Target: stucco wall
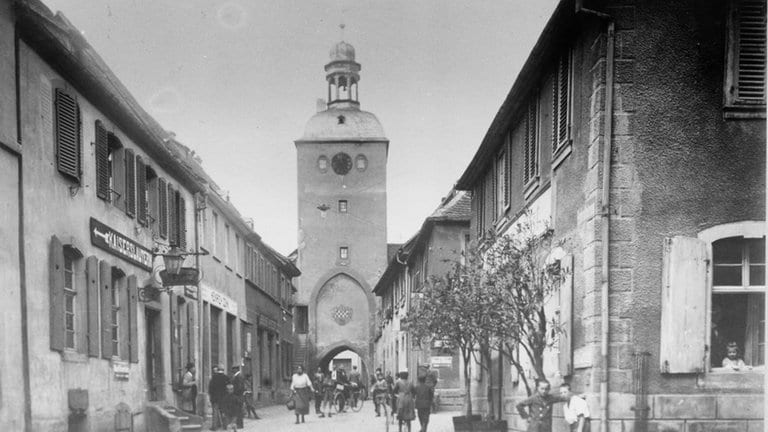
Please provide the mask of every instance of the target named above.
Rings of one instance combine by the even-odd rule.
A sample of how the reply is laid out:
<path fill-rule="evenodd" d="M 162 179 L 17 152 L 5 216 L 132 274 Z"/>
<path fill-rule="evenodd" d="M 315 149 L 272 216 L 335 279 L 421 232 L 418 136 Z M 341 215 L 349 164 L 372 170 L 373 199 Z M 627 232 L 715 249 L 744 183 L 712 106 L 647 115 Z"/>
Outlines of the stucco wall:
<path fill-rule="evenodd" d="M 96 197 L 93 143 L 95 139 L 94 121 L 103 120 L 108 129 L 120 138 L 124 146 L 133 149 L 154 167 L 158 175 L 167 179 L 178 188 L 178 183 L 156 164 L 133 142 L 82 96 L 78 96 L 82 121 L 82 182 L 79 188 L 70 188 L 73 184 L 65 180 L 56 170 L 52 123 L 52 81 L 62 78 L 22 42 L 21 47 L 21 86 L 24 153 L 25 260 L 27 265 L 30 346 L 30 377 L 31 381 L 33 430 L 66 430 L 69 411 L 67 404 L 67 389 L 88 388 L 90 402 L 85 427 L 90 430 L 100 430 L 114 424 L 115 406 L 124 401 L 134 415 L 135 428 L 142 428 L 146 385 L 144 374 L 145 340 L 144 312 L 141 302 L 136 312 L 139 343 L 139 363 L 130 363 L 129 381 L 115 381 L 110 360 L 80 356 L 63 356 L 49 348 L 49 240 L 55 234 L 66 243 L 73 243 L 87 257 L 93 255 L 123 269 L 127 275 L 137 275 L 139 287 L 149 284 L 150 272 L 90 245 L 89 218 L 93 217 L 150 249 L 154 246 L 150 229 L 142 227 L 119 208 Z M 162 337 L 164 341 L 170 340 L 167 296 L 162 296 Z M 186 217 L 188 230 L 187 244 L 191 244 L 193 206 L 188 204 Z M 170 375 L 166 372 L 165 395 L 172 397 Z M 164 371 L 171 370 L 168 352 L 163 352 Z M 181 187 L 186 203 L 193 203 L 191 195 Z"/>

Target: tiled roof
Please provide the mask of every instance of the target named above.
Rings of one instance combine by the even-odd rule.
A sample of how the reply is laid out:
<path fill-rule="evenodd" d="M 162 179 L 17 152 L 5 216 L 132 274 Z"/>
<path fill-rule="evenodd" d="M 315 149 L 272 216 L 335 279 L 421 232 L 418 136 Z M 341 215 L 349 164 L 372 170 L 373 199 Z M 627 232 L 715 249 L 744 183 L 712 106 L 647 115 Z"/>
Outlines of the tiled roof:
<path fill-rule="evenodd" d="M 471 217 L 471 198 L 468 192 L 452 190 L 446 198 L 444 198 L 441 204 L 427 219 L 436 221 L 441 220 L 470 221 Z"/>

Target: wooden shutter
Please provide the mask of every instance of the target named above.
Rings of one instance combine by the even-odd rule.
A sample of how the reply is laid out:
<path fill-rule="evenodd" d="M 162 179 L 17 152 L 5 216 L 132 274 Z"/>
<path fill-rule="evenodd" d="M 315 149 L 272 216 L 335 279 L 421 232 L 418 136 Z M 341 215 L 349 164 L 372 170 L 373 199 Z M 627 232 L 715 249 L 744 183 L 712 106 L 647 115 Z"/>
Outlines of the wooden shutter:
<path fill-rule="evenodd" d="M 127 280 L 128 302 L 128 317 L 129 325 L 127 329 L 129 342 L 130 362 L 134 363 L 138 363 L 139 350 L 138 329 L 137 314 L 138 298 L 137 277 L 134 275 L 130 275 Z"/>
<path fill-rule="evenodd" d="M 87 295 L 87 329 L 88 351 L 89 356 L 94 357 L 98 357 L 99 353 L 99 260 L 94 256 L 89 256 L 86 261 Z"/>
<path fill-rule="evenodd" d="M 662 285 L 661 290 L 661 331 L 660 364 L 662 373 L 699 373 L 704 371 L 706 348 L 706 319 L 707 297 L 706 281 L 708 266 L 706 243 L 698 239 L 678 236 L 664 239 L 663 252 Z"/>
<path fill-rule="evenodd" d="M 560 65 L 558 73 L 558 119 L 558 146 L 562 145 L 569 137 L 569 98 L 570 76 L 570 66 L 569 51 L 567 50 L 560 56 Z"/>
<path fill-rule="evenodd" d="M 129 320 L 130 314 L 130 310 L 129 306 L 130 300 L 129 293 L 127 287 L 127 278 L 121 278 L 123 282 L 116 293 L 119 297 L 118 323 L 119 327 L 118 339 L 119 351 L 119 357 L 124 361 L 128 361 L 130 358 L 130 330 L 130 324 Z"/>
<path fill-rule="evenodd" d="M 524 181 L 526 184 L 534 178 L 538 173 L 537 142 L 537 107 L 536 94 L 535 92 L 528 104 L 526 120 L 525 150 L 524 155 Z"/>
<path fill-rule="evenodd" d="M 112 355 L 112 341 L 111 337 L 112 327 L 111 323 L 112 301 L 112 269 L 110 264 L 104 260 L 99 263 L 99 274 L 101 306 L 100 316 L 101 318 L 101 345 L 102 357 L 106 359 L 111 359 Z"/>
<path fill-rule="evenodd" d="M 167 188 L 167 195 L 168 223 L 168 239 L 171 246 L 178 246 L 178 208 L 177 197 L 174 188 L 169 184 Z"/>
<path fill-rule="evenodd" d="M 560 332 L 558 340 L 559 356 L 559 369 L 562 376 L 567 376 L 572 374 L 572 332 L 573 326 L 572 322 L 573 300 L 573 255 L 568 255 L 564 256 L 560 263 L 562 275 L 563 279 L 559 290 L 559 312 Z"/>
<path fill-rule="evenodd" d="M 127 215 L 131 217 L 135 216 L 136 210 L 136 181 L 135 158 L 134 151 L 130 149 L 126 149 L 124 154 L 125 168 L 125 211 Z"/>
<path fill-rule="evenodd" d="M 148 217 L 147 216 L 148 205 L 147 198 L 147 183 L 146 168 L 141 156 L 136 156 L 136 182 L 137 208 L 137 219 L 142 226 L 147 226 Z"/>
<path fill-rule="evenodd" d="M 64 306 L 64 287 L 65 283 L 64 266 L 64 251 L 62 242 L 56 236 L 52 236 L 50 243 L 50 339 L 50 349 L 63 352 L 65 345 Z"/>
<path fill-rule="evenodd" d="M 74 180 L 79 182 L 81 170 L 81 140 L 80 109 L 74 97 L 63 89 L 57 88 L 55 91 L 55 130 L 56 146 L 57 168 L 60 173 Z"/>
<path fill-rule="evenodd" d="M 737 63 L 736 68 L 736 90 L 737 96 L 736 103 L 764 105 L 766 100 L 765 76 L 766 68 L 766 0 L 740 0 L 738 6 L 737 17 L 737 36 L 738 40 L 736 48 Z"/>
<path fill-rule="evenodd" d="M 168 232 L 168 210 L 167 187 L 166 182 L 164 178 L 159 178 L 157 184 L 158 182 L 159 220 L 159 235 L 163 238 L 167 238 Z"/>
<path fill-rule="evenodd" d="M 186 235 L 186 205 L 185 200 L 179 191 L 176 192 L 178 199 L 178 210 L 177 214 L 178 220 L 178 242 L 179 246 L 182 250 L 186 250 L 187 246 Z"/>
<path fill-rule="evenodd" d="M 95 154 L 96 176 L 96 189 L 97 197 L 107 201 L 111 201 L 110 181 L 109 162 L 109 149 L 107 132 L 101 121 L 95 121 Z"/>
<path fill-rule="evenodd" d="M 510 193 L 511 165 L 511 152 L 512 148 L 511 143 L 511 131 L 507 136 L 505 145 L 504 162 L 503 160 L 504 166 L 505 177 L 504 192 L 503 203 L 506 208 L 510 203 Z"/>

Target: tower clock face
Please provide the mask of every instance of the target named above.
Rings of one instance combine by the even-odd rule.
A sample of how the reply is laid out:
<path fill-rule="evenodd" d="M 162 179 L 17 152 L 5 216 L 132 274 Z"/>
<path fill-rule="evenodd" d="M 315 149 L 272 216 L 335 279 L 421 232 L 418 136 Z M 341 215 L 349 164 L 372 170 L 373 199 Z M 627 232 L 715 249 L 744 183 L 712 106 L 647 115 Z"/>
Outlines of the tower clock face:
<path fill-rule="evenodd" d="M 353 163 L 351 158 L 348 154 L 341 152 L 334 155 L 331 162 L 334 172 L 339 175 L 345 175 L 351 170 Z"/>

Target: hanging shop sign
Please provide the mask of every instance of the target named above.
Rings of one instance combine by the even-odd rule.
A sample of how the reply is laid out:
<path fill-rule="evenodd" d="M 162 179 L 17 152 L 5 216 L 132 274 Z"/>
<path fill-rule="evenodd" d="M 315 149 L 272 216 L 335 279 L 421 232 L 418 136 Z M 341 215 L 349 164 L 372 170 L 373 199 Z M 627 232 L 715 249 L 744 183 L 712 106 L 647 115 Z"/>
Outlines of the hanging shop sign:
<path fill-rule="evenodd" d="M 140 244 L 134 241 L 110 227 L 100 222 L 94 218 L 90 218 L 90 230 L 91 243 L 95 246 L 149 271 L 152 271 L 152 252 Z"/>

